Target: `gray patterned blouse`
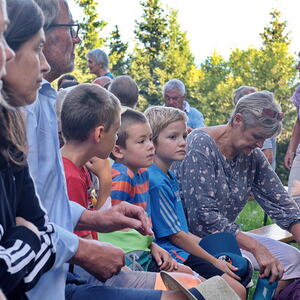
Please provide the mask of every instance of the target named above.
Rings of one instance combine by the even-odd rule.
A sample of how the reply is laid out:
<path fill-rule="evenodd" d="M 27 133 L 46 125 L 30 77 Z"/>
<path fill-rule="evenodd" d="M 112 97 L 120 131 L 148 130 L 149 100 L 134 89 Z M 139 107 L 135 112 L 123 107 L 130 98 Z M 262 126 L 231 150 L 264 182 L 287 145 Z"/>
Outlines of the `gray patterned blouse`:
<path fill-rule="evenodd" d="M 182 195 L 191 232 L 197 235 L 202 236 L 213 233 L 225 231 L 236 233 L 239 231 L 239 226 L 234 221 L 247 202 L 250 191 L 252 191 L 256 200 L 260 205 L 275 222 L 284 229 L 288 229 L 292 224 L 300 222 L 300 210 L 296 203 L 289 197 L 276 173 L 273 171 L 260 149 L 255 149 L 250 155 L 239 154 L 233 159 L 227 159 L 219 150 L 214 140 L 206 133 L 200 129 L 195 129 L 188 137 L 188 151 L 185 159 L 181 162 L 173 164 L 172 169 L 176 174 L 179 180 Z"/>

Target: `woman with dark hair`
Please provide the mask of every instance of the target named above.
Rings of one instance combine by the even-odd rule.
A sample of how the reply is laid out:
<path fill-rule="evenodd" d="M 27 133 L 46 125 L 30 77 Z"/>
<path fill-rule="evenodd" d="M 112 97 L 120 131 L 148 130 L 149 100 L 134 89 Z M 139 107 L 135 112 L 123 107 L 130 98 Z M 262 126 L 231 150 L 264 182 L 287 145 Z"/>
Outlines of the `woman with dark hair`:
<path fill-rule="evenodd" d="M 26 299 L 25 292 L 33 287 L 43 273 L 50 269 L 55 259 L 55 253 L 53 242 L 55 232 L 52 224 L 48 223 L 48 218 L 36 195 L 33 182 L 30 176 L 26 160 L 25 145 L 25 134 L 21 116 L 17 107 L 23 106 L 34 101 L 44 73 L 50 70 L 42 51 L 45 40 L 43 29 L 43 15 L 38 6 L 31 0 L 7 0 L 7 10 L 10 23 L 7 22 L 5 4 L 4 0 L 0 0 L 2 10 L 0 16 L 0 29 L 5 37 L 0 40 L 1 51 L 0 68 L 3 81 L 4 98 L 0 100 L 0 187 L 0 287 L 9 299 Z M 11 51 L 8 47 L 12 48 L 15 52 L 15 59 L 11 60 Z M 6 75 L 5 68 L 5 54 L 8 55 L 6 59 Z M 9 24 L 6 30 L 4 24 Z"/>

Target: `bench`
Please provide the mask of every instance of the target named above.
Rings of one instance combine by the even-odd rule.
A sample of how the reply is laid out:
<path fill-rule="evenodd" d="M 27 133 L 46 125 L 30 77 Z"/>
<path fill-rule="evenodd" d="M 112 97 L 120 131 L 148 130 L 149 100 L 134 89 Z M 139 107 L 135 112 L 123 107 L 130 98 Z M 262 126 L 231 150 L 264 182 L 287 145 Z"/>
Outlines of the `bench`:
<path fill-rule="evenodd" d="M 274 224 L 270 224 L 256 229 L 251 230 L 248 232 L 253 233 L 259 235 L 279 241 L 283 242 L 288 243 L 292 242 L 294 240 L 293 235 L 289 232 L 280 228 L 278 225 Z"/>

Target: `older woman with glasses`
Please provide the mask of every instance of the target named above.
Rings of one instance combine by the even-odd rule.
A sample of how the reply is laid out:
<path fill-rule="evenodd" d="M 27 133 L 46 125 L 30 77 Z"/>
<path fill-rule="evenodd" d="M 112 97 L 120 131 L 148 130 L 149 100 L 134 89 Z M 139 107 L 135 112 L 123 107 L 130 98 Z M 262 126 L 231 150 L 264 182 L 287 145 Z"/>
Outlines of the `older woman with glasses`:
<path fill-rule="evenodd" d="M 188 137 L 188 152 L 182 163 L 172 166 L 180 180 L 187 216 L 192 233 L 203 236 L 213 233 L 227 231 L 235 234 L 243 254 L 251 260 L 255 268 L 259 269 L 262 277 L 270 277 L 272 281 L 282 278 L 279 290 L 292 279 L 300 277 L 300 253 L 297 249 L 285 244 L 269 239 L 243 232 L 235 222 L 236 218 L 247 202 L 250 191 L 260 205 L 279 226 L 291 232 L 299 244 L 300 240 L 300 210 L 296 203 L 290 198 L 279 179 L 267 161 L 260 149 L 266 139 L 277 135 L 281 132 L 283 114 L 269 91 L 250 93 L 239 100 L 231 117 L 227 124 L 194 130 Z"/>

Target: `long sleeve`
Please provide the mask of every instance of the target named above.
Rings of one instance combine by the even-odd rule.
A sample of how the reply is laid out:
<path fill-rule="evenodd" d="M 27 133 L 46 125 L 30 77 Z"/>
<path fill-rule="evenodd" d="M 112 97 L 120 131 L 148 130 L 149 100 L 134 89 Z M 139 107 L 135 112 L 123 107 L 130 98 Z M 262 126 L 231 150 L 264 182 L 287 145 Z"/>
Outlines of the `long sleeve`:
<path fill-rule="evenodd" d="M 34 224 L 38 229 L 40 233 L 40 240 L 41 246 L 35 257 L 32 269 L 29 272 L 24 279 L 25 290 L 30 289 L 35 284 L 42 274 L 50 269 L 54 262 L 55 258 L 55 249 L 53 239 L 54 231 L 54 225 L 48 221 L 48 217 L 45 212 L 39 199 L 36 195 L 33 182 L 29 174 L 28 167 L 24 167 L 22 171 L 15 173 L 15 178 L 17 198 L 17 203 L 16 216 L 22 217 L 26 220 Z"/>
<path fill-rule="evenodd" d="M 218 199 L 217 195 L 215 191 L 219 189 L 218 176 L 219 176 L 218 171 L 215 167 L 214 162 L 216 158 L 212 154 L 210 150 L 203 152 L 195 147 L 193 150 L 189 151 L 184 161 L 175 171 L 180 177 L 182 191 L 185 202 L 185 205 L 190 231 L 199 236 L 225 231 L 235 233 L 239 230 L 239 226 L 235 223 L 227 218 L 222 208 L 223 207 L 222 203 L 223 199 Z"/>
<path fill-rule="evenodd" d="M 35 257 L 40 250 L 41 246 L 39 238 L 31 231 L 25 227 L 21 226 L 16 226 L 9 228 L 5 233 L 2 226 L 0 224 L 0 230 L 3 235 L 1 233 L 0 250 L 0 287 L 7 295 L 16 289 L 19 284 L 32 268 L 34 264 Z"/>
<path fill-rule="evenodd" d="M 269 165 L 262 153 L 260 151 L 256 151 L 257 162 L 256 163 L 256 170 L 253 184 L 252 191 L 256 200 L 260 205 L 275 222 L 284 229 L 288 229 L 293 224 L 300 222 L 300 213 L 299 208 L 295 202 L 288 194 L 277 175 Z"/>

